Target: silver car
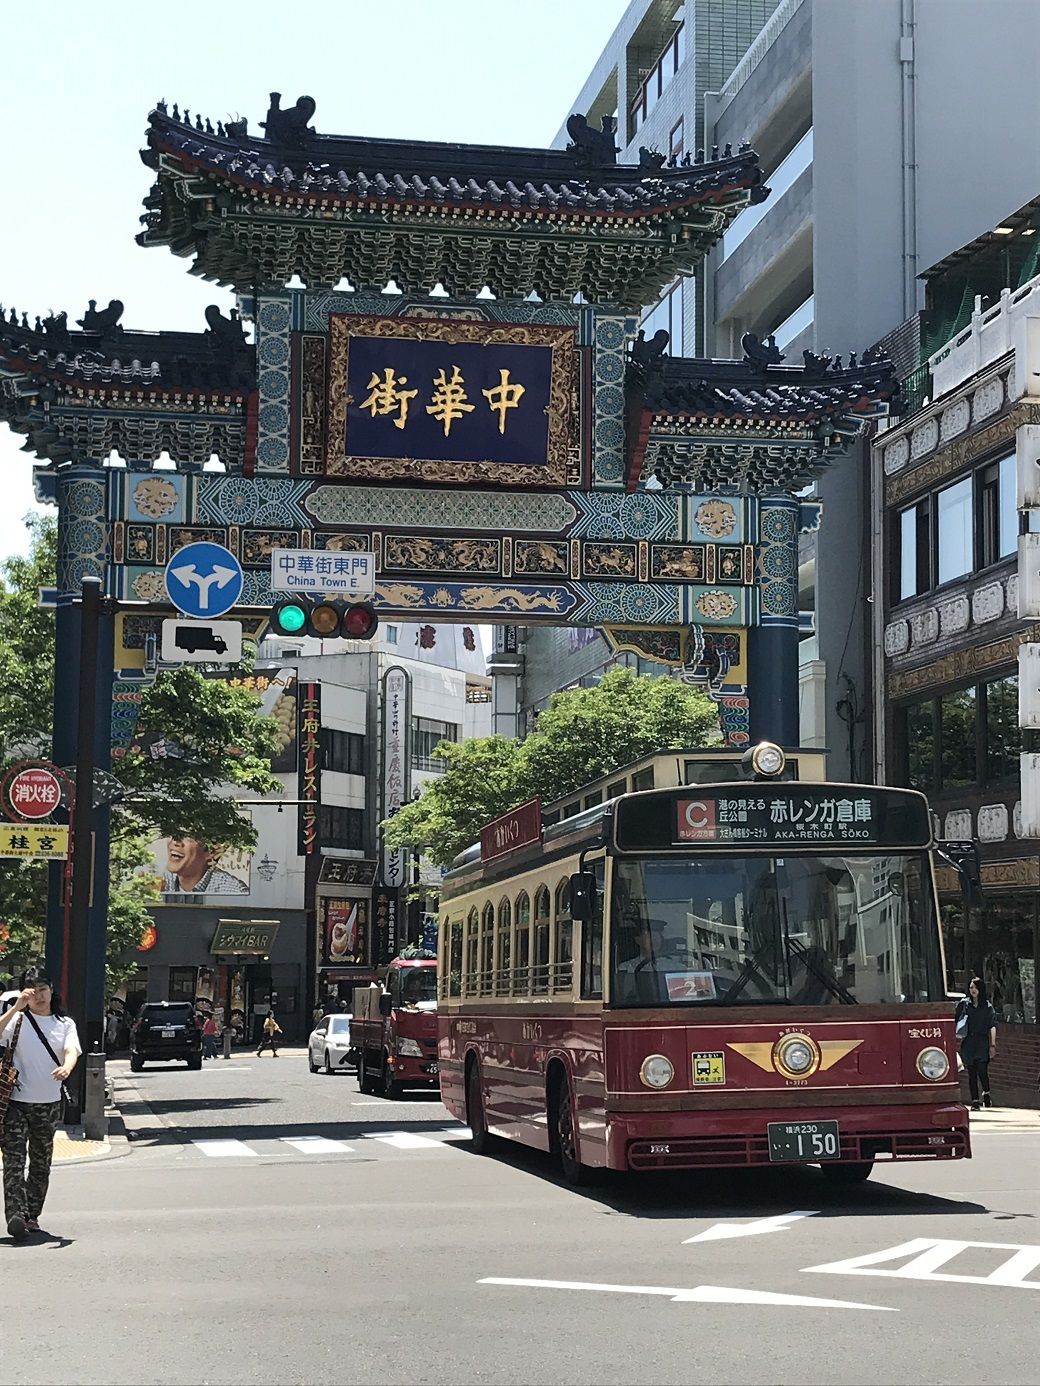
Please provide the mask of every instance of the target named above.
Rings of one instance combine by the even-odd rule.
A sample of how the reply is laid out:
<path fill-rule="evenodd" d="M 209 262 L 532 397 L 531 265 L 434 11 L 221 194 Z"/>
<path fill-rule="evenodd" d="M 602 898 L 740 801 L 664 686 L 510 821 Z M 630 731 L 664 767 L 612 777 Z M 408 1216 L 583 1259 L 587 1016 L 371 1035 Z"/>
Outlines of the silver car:
<path fill-rule="evenodd" d="M 322 1067 L 327 1075 L 356 1067 L 356 1057 L 352 1048 L 350 1029 L 351 1015 L 344 1013 L 324 1016 L 310 1035 L 308 1043 L 308 1060 L 310 1073 L 317 1073 Z"/>

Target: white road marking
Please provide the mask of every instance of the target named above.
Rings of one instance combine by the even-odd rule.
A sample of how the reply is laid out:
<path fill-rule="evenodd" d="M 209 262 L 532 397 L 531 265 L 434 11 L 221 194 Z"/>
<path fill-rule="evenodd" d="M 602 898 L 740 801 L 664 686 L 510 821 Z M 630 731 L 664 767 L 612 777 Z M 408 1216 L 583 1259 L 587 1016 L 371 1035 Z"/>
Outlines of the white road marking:
<path fill-rule="evenodd" d="M 1040 1291 L 1040 1279 L 1026 1279 L 1040 1264 L 1040 1246 L 919 1238 L 882 1251 L 803 1269 L 808 1273 L 848 1274 L 980 1285 L 991 1285 Z M 976 1248 L 1005 1251 L 1010 1254 L 994 1271 L 984 1276 L 942 1272 L 941 1268 L 965 1252 Z M 898 1266 L 885 1266 L 886 1262 L 902 1261 L 908 1256 L 913 1258 Z"/>
<path fill-rule="evenodd" d="M 257 1157 L 257 1153 L 242 1141 L 235 1139 L 205 1139 L 192 1141 L 193 1145 L 204 1154 L 211 1157 Z"/>
<path fill-rule="evenodd" d="M 400 1149 L 414 1149 L 434 1147 L 442 1145 L 442 1142 L 423 1136 L 408 1132 L 394 1132 L 384 1134 L 362 1133 L 363 1138 L 376 1140 Z"/>
<path fill-rule="evenodd" d="M 747 1223 L 718 1223 L 691 1238 L 685 1239 L 684 1244 L 749 1236 L 786 1230 L 788 1224 L 801 1219 L 818 1215 L 818 1210 L 801 1210 L 783 1214 L 770 1216 Z"/>
<path fill-rule="evenodd" d="M 318 1135 L 307 1135 L 293 1138 L 279 1138 L 282 1142 L 291 1146 L 302 1153 L 309 1154 L 326 1154 L 353 1153 L 353 1148 L 342 1141 L 328 1138 Z"/>
<path fill-rule="evenodd" d="M 882 1306 L 757 1290 L 705 1285 L 686 1289 L 673 1287 L 616 1285 L 604 1283 L 492 1277 L 479 1280 L 477 1284 L 552 1289 L 663 1296 L 676 1303 L 701 1303 L 747 1305 L 770 1305 L 784 1307 L 820 1307 L 900 1312 L 892 1306 Z"/>

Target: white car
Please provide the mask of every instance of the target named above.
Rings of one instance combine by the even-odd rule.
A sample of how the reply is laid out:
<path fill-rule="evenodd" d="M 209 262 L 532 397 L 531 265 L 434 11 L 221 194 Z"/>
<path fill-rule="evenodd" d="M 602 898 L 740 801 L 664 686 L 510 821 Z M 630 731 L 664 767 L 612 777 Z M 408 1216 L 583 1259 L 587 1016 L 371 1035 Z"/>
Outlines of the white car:
<path fill-rule="evenodd" d="M 315 1074 L 321 1067 L 328 1074 L 356 1067 L 356 1059 L 352 1049 L 350 1029 L 351 1015 L 344 1013 L 325 1016 L 311 1033 L 308 1043 L 308 1060 L 310 1072 Z"/>

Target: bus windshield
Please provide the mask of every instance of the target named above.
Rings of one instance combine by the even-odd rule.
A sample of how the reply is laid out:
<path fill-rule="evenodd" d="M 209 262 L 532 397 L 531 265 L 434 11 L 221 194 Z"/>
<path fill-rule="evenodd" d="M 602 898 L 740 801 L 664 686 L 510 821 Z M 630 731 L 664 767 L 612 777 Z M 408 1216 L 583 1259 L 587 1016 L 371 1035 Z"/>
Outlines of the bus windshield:
<path fill-rule="evenodd" d="M 918 1001 L 944 997 L 927 855 L 919 852 L 871 856 L 731 854 L 614 860 L 610 949 L 613 1005 L 622 1007 L 702 1003 L 824 1005 Z"/>

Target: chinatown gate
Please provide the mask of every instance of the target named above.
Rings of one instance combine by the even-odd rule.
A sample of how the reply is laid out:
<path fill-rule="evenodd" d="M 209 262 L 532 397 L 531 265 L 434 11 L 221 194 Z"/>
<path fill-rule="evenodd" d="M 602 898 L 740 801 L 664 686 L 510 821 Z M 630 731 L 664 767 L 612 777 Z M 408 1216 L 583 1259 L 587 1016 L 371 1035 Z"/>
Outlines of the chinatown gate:
<path fill-rule="evenodd" d="M 362 549 L 376 555 L 376 608 L 383 618 L 600 627 L 613 645 L 667 664 L 715 698 L 725 740 L 798 742 L 798 535 L 819 523 L 819 506 L 796 497 L 898 392 L 891 365 L 875 356 L 785 364 L 775 345 L 748 334 L 739 362 L 670 358 L 666 332 L 644 342 L 635 315 L 680 274 L 691 272 L 742 209 L 767 197 L 755 153 L 746 148 L 673 161 L 643 149 L 639 166 L 617 166 L 613 132 L 570 118 L 571 147 L 557 151 L 317 135 L 310 97 L 284 110 L 276 93 L 259 134 L 244 120 L 221 125 L 161 103 L 150 115 L 143 161 L 155 174 L 137 242 L 191 259 L 191 272 L 236 292 L 237 309 L 208 308 L 201 332 L 135 332 L 121 325 L 122 304 L 89 307 L 73 330 L 65 313 L 42 320 L 11 309 L 0 315 L 0 411 L 38 460 L 37 493 L 57 501 L 59 521 L 55 761 L 74 762 L 80 581 L 93 575 L 133 611 L 102 619 L 98 707 L 112 707 L 95 748 L 99 767 L 129 741 L 144 679 L 145 647 L 169 608 L 162 569 L 177 549 L 202 538 L 229 546 L 246 570 L 240 612 L 259 636 L 271 605 L 271 550 L 312 549 L 316 565 Z M 90 957 L 102 956 L 108 857 L 104 809 L 99 814 Z M 48 959 L 61 947 L 53 895 Z M 90 1012 L 100 1014 L 96 965 Z M 176 469 L 152 469 L 165 452 Z"/>

